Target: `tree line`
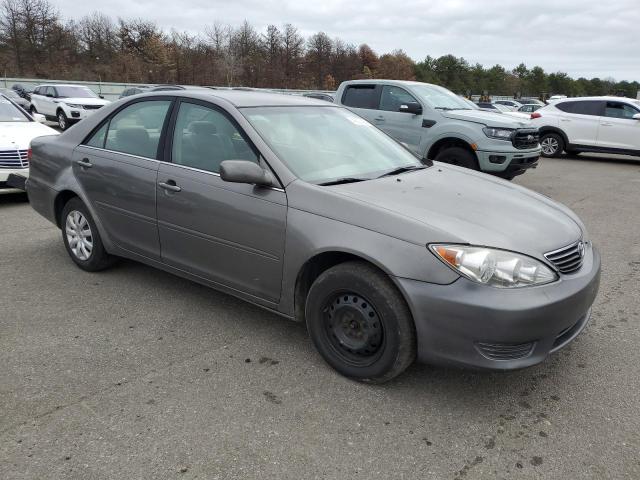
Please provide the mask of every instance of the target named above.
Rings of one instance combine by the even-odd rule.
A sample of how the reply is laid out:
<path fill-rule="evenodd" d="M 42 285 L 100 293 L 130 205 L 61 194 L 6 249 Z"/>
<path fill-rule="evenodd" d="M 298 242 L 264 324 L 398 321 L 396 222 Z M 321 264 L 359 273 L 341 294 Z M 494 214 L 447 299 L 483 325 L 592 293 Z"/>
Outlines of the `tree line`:
<path fill-rule="evenodd" d="M 162 83 L 277 88 L 334 90 L 344 79 L 383 78 L 424 81 L 441 85 L 463 95 L 474 94 L 540 96 L 544 94 L 589 95 L 617 94 L 635 97 L 640 85 L 637 81 L 616 81 L 610 78 L 574 79 L 562 72 L 546 73 L 539 65 L 530 69 L 523 63 L 511 71 L 497 64 L 488 68 L 451 55 L 432 57 L 416 62 L 400 49 L 380 55 L 366 44 L 354 45 L 320 31 L 306 38 L 292 24 L 270 25 L 261 32 L 245 20 L 239 27 L 214 22 L 197 34 L 162 30 L 153 22 L 142 19 L 114 19 L 99 13 L 66 21 L 48 0 L 2 0 L 0 8 L 0 59 L 5 77 L 25 77 L 141 83 Z"/>

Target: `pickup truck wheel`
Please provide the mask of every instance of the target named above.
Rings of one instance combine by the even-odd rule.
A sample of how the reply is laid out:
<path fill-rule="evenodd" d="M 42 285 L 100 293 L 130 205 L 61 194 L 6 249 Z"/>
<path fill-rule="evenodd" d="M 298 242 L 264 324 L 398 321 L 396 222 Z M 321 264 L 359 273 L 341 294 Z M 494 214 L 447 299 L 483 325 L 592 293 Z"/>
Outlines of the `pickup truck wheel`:
<path fill-rule="evenodd" d="M 327 363 L 344 376 L 363 382 L 382 383 L 392 379 L 404 371 L 416 358 L 416 335 L 412 316 L 404 299 L 386 275 L 367 263 L 355 261 L 342 263 L 323 272 L 312 285 L 308 295 L 305 309 L 308 332 L 316 348 Z"/>
<path fill-rule="evenodd" d="M 439 151 L 434 160 L 475 170 L 479 170 L 479 166 L 475 155 L 464 148 L 460 147 L 448 147 Z"/>
<path fill-rule="evenodd" d="M 564 141 L 561 135 L 554 133 L 546 133 L 542 135 L 540 140 L 541 150 L 542 156 L 547 157 L 559 157 L 562 153 L 565 147 Z"/>
<path fill-rule="evenodd" d="M 64 131 L 65 130 L 69 127 L 69 123 L 67 118 L 65 114 L 61 109 L 57 114 L 57 119 L 59 128 Z"/>
<path fill-rule="evenodd" d="M 83 202 L 78 197 L 70 199 L 63 208 L 61 225 L 64 245 L 70 257 L 82 270 L 93 272 L 105 269 L 114 263 L 114 258 L 106 252 L 94 220 Z"/>

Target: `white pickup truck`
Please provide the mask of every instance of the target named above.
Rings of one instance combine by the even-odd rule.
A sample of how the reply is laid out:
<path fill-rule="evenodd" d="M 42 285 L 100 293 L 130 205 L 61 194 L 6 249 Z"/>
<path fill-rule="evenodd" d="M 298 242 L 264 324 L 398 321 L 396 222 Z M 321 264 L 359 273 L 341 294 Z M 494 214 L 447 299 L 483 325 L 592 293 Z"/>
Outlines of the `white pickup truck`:
<path fill-rule="evenodd" d="M 474 169 L 509 179 L 537 166 L 541 151 L 538 132 L 526 118 L 517 118 L 499 113 L 482 111 L 470 102 L 439 86 L 420 82 L 388 80 L 356 80 L 342 83 L 336 93 L 334 102 L 348 108 L 405 145 L 421 157 Z"/>

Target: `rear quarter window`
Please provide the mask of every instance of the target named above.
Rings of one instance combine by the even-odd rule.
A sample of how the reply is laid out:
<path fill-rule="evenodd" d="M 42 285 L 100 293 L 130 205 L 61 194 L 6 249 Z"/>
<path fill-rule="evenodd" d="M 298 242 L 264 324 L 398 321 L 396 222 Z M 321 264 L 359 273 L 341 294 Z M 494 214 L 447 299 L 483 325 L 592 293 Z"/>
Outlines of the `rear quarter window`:
<path fill-rule="evenodd" d="M 565 102 L 562 102 L 555 105 L 558 109 L 567 113 L 584 115 L 601 116 L 603 113 L 603 102 L 599 101 L 569 101 Z"/>

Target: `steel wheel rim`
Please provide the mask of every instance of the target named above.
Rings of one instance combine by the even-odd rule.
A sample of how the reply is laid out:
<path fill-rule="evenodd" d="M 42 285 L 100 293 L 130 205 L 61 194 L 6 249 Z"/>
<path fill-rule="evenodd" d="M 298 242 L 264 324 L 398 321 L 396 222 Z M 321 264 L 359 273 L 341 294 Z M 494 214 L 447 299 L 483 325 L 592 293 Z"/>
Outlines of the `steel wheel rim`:
<path fill-rule="evenodd" d="M 59 127 L 63 129 L 66 127 L 66 121 L 63 113 L 61 113 L 58 115 L 58 119 Z"/>
<path fill-rule="evenodd" d="M 323 307 L 324 330 L 329 346 L 340 360 L 352 366 L 365 366 L 370 365 L 380 358 L 384 350 L 385 339 L 383 324 L 374 306 L 362 295 L 349 291 L 345 291 L 329 296 Z"/>
<path fill-rule="evenodd" d="M 69 247 L 75 257 L 82 261 L 87 261 L 91 256 L 93 248 L 93 238 L 91 228 L 87 219 L 81 212 L 75 210 L 70 212 L 67 216 L 65 224 L 65 233 Z"/>
<path fill-rule="evenodd" d="M 558 141 L 554 138 L 550 137 L 546 137 L 541 143 L 541 147 L 544 154 L 550 155 L 554 154 L 557 150 L 559 146 Z"/>

